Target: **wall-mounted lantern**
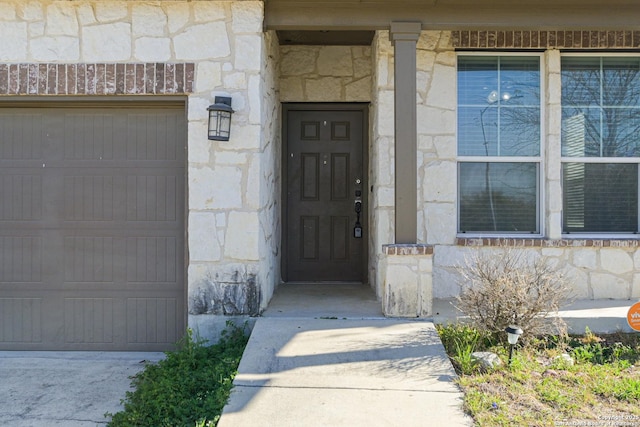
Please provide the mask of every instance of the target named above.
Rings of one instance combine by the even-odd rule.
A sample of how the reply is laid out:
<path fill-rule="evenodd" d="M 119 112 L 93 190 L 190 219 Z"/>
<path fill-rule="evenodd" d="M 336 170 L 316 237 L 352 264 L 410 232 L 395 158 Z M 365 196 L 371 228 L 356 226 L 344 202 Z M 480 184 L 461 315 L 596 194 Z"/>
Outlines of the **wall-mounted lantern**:
<path fill-rule="evenodd" d="M 231 116 L 235 112 L 231 107 L 231 97 L 216 96 L 213 104 L 206 109 L 209 111 L 208 134 L 208 140 L 228 141 L 230 137 Z"/>

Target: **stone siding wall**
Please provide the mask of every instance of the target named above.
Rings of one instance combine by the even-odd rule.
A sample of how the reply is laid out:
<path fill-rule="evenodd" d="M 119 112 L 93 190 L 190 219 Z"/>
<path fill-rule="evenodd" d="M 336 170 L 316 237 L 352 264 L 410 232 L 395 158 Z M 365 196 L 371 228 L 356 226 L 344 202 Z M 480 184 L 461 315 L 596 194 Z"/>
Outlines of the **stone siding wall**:
<path fill-rule="evenodd" d="M 363 46 L 282 46 L 280 52 L 280 101 L 285 102 L 366 102 L 371 101 L 371 74 L 372 70 L 371 57 L 371 48 Z"/>
<path fill-rule="evenodd" d="M 199 1 L 33 1 L 3 0 L 0 6 L 0 92 L 6 95 L 136 95 L 173 94 L 187 94 L 188 198 L 188 281 L 190 324 L 199 323 L 198 315 L 258 314 L 278 280 L 279 217 L 275 207 L 279 194 L 278 114 L 276 104 L 275 35 L 263 34 L 264 2 L 251 0 Z M 207 108 L 216 94 L 232 96 L 234 111 L 230 142 L 216 142 L 207 140 Z"/>
<path fill-rule="evenodd" d="M 494 239 L 457 239 L 457 135 L 456 48 L 512 48 L 547 47 L 541 59 L 543 76 L 544 112 L 542 135 L 543 141 L 542 217 L 544 236 L 538 239 L 510 239 L 510 244 L 532 256 L 544 256 L 568 276 L 573 284 L 576 298 L 596 299 L 609 298 L 622 299 L 640 299 L 640 247 L 635 240 L 606 240 L 562 239 L 562 200 L 561 177 L 560 51 L 554 47 L 569 47 L 575 50 L 596 47 L 632 49 L 637 46 L 637 31 L 601 32 L 571 32 L 468 31 L 423 31 L 417 45 L 418 207 L 418 229 L 417 244 L 433 245 L 433 298 L 449 298 L 458 294 L 459 290 L 455 266 L 464 262 L 465 257 L 476 251 L 497 251 Z M 374 191 L 371 198 L 372 212 L 371 277 L 384 304 L 391 294 L 382 287 L 389 275 L 383 269 L 391 261 L 395 268 L 401 264 L 406 271 L 413 261 L 404 262 L 398 256 L 391 258 L 382 249 L 384 245 L 394 242 L 394 194 L 393 103 L 393 50 L 387 31 L 378 31 L 373 43 L 374 83 L 372 115 L 371 181 Z M 407 293 L 414 296 L 414 289 Z"/>
<path fill-rule="evenodd" d="M 604 246 L 605 241 L 597 241 L 596 246 L 588 245 L 586 240 L 541 241 L 536 245 L 526 245 L 526 241 L 509 239 L 508 244 L 526 253 L 528 257 L 545 257 L 566 276 L 573 285 L 574 297 L 580 299 L 640 299 L 640 254 L 637 243 L 629 245 L 621 242 L 620 246 Z M 439 298 L 447 298 L 457 295 L 459 291 L 458 281 L 459 277 L 456 272 L 456 266 L 463 265 L 473 252 L 480 251 L 499 256 L 501 249 L 496 247 L 498 241 L 489 241 L 481 239 L 466 239 L 457 246 L 434 246 L 434 297 Z"/>

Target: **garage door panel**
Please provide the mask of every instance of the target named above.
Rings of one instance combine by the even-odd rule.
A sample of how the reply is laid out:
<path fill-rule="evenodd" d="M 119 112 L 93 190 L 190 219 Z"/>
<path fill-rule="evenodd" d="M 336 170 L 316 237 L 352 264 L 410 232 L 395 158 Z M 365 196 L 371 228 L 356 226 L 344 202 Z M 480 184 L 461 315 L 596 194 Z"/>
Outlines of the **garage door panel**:
<path fill-rule="evenodd" d="M 172 236 L 157 236 L 152 237 L 131 237 L 127 239 L 127 281 L 130 283 L 175 283 L 178 279 L 178 271 L 180 267 L 177 263 L 178 238 Z"/>
<path fill-rule="evenodd" d="M 0 236 L 0 284 L 19 283 L 38 283 L 42 281 L 42 250 L 43 244 L 41 236 Z"/>
<path fill-rule="evenodd" d="M 180 136 L 185 133 L 185 122 L 182 118 L 175 115 L 161 114 L 149 112 L 140 112 L 129 115 L 127 139 L 127 153 L 126 158 L 130 160 L 176 160 L 182 162 L 185 158 L 183 148 L 173 142 Z"/>
<path fill-rule="evenodd" d="M 184 276 L 185 143 L 186 123 L 183 109 L 123 109 L 26 108 L 0 109 L 0 280 L 0 349 L 67 350 L 167 350 L 183 335 L 186 326 Z"/>
<path fill-rule="evenodd" d="M 33 221 L 42 219 L 43 205 L 43 174 L 31 173 L 24 171 L 20 174 L 10 174 L 10 169 L 4 169 L 2 174 L 0 174 L 0 209 L 0 220 L 10 220 Z"/>
<path fill-rule="evenodd" d="M 42 298 L 0 298 L 0 342 L 5 343 L 42 343 Z"/>
<path fill-rule="evenodd" d="M 177 221 L 182 212 L 179 208 L 178 190 L 184 187 L 184 183 L 181 177 L 174 175 L 149 174 L 145 175 L 128 176 L 126 192 L 127 196 L 127 214 L 126 219 L 130 221 Z"/>
<path fill-rule="evenodd" d="M 127 321 L 128 329 L 127 340 L 128 344 L 155 343 L 175 343 L 179 337 L 175 325 L 176 325 L 178 309 L 178 300 L 175 298 L 129 298 L 127 301 Z"/>
<path fill-rule="evenodd" d="M 65 328 L 65 343 L 71 343 L 114 344 L 114 330 L 118 328 L 114 323 L 115 316 L 114 309 L 114 302 L 113 298 L 66 298 L 64 302 Z"/>
<path fill-rule="evenodd" d="M 64 240 L 64 250 L 65 282 L 106 283 L 113 283 L 114 279 L 114 263 L 115 259 L 114 252 L 114 239 L 111 237 L 97 237 L 93 236 L 71 237 L 67 236 Z"/>
<path fill-rule="evenodd" d="M 44 127 L 36 125 L 44 121 L 44 115 L 27 112 L 14 111 L 5 113 L 0 116 L 0 160 L 34 160 L 43 158 L 43 144 L 45 140 L 43 136 Z"/>
<path fill-rule="evenodd" d="M 126 124 L 124 120 L 119 120 L 112 114 L 84 114 L 66 113 L 61 118 L 64 123 L 64 160 L 93 160 L 97 159 L 102 160 L 110 160 L 114 159 L 114 148 L 118 149 L 116 139 L 118 132 L 116 131 Z M 119 141 L 125 141 L 121 137 Z"/>

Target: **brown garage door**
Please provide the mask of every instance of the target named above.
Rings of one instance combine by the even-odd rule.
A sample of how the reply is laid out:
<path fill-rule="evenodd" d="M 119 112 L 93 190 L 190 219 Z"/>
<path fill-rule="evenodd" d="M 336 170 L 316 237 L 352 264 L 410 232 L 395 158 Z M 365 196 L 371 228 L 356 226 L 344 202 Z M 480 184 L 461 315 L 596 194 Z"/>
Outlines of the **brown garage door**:
<path fill-rule="evenodd" d="M 186 123 L 184 105 L 142 105 L 117 108 L 111 105 L 41 104 L 37 107 L 21 105 L 0 108 L 0 350 L 163 350 L 169 348 L 185 331 L 184 248 L 184 208 Z"/>

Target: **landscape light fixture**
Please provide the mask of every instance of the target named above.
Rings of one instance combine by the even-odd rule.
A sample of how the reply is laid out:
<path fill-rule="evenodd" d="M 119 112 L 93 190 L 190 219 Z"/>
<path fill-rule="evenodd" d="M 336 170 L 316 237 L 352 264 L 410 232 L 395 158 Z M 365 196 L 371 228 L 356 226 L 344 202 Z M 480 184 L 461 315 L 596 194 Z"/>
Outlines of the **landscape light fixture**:
<path fill-rule="evenodd" d="M 507 334 L 507 338 L 510 345 L 509 357 L 508 361 L 509 365 L 511 364 L 513 349 L 523 331 L 520 327 L 514 325 L 510 325 L 504 330 Z"/>
<path fill-rule="evenodd" d="M 230 137 L 231 117 L 234 111 L 231 107 L 231 97 L 216 96 L 213 104 L 206 109 L 209 111 L 208 134 L 208 140 L 228 141 Z"/>

